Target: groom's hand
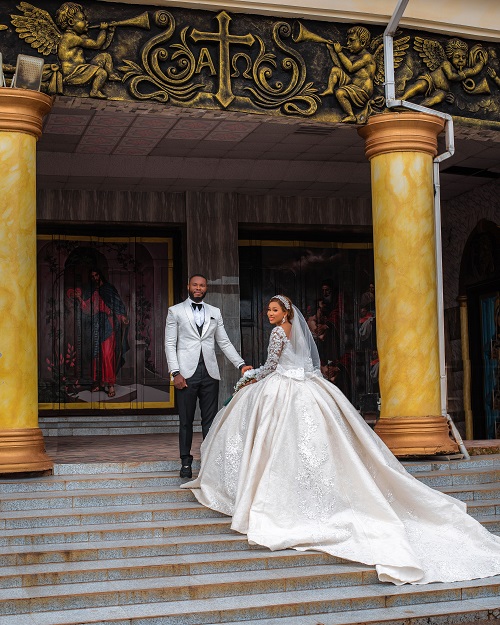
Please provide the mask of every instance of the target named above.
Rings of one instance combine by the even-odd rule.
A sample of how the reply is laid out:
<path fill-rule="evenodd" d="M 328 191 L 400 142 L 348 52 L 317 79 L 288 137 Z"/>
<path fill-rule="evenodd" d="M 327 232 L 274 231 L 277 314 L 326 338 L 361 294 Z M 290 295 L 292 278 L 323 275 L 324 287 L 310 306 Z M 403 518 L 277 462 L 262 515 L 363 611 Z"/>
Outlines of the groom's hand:
<path fill-rule="evenodd" d="M 174 377 L 173 382 L 175 388 L 179 390 L 183 390 L 182 389 L 187 387 L 188 386 L 186 381 L 184 377 L 179 373 Z"/>
<path fill-rule="evenodd" d="M 246 365 L 241 368 L 241 373 L 242 375 L 247 371 L 252 369 L 253 367 L 249 365 Z"/>

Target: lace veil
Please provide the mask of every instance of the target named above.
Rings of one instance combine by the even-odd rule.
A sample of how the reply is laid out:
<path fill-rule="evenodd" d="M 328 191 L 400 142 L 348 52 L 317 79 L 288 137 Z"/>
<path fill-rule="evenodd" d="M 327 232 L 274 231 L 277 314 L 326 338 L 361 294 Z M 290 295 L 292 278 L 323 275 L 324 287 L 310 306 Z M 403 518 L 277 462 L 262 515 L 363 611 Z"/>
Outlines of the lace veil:
<path fill-rule="evenodd" d="M 318 350 L 306 321 L 304 317 L 297 307 L 293 305 L 294 316 L 292 322 L 292 326 L 291 333 L 289 338 L 292 349 L 285 357 L 285 353 L 279 362 L 284 369 L 303 370 L 305 375 L 321 375 L 320 366 L 320 360 Z"/>

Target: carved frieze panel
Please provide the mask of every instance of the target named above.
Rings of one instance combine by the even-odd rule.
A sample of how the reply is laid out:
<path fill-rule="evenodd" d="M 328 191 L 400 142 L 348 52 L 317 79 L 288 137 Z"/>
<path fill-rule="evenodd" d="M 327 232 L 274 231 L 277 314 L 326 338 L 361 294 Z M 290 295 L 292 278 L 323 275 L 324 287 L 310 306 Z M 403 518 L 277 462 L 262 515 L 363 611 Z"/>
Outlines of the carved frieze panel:
<path fill-rule="evenodd" d="M 196 107 L 298 117 L 323 122 L 364 123 L 371 114 L 383 111 L 385 106 L 382 28 L 353 24 L 317 22 L 299 19 L 283 19 L 252 15 L 152 7 L 90 2 L 62 4 L 53 0 L 35 3 L 0 1 L 0 51 L 3 56 L 3 68 L 7 81 L 12 77 L 17 55 L 21 53 L 44 56 L 43 89 L 46 93 L 115 100 L 156 101 L 169 106 Z M 494 122 L 500 121 L 500 45 L 402 29 L 394 37 L 394 60 L 397 96 L 459 116 Z"/>

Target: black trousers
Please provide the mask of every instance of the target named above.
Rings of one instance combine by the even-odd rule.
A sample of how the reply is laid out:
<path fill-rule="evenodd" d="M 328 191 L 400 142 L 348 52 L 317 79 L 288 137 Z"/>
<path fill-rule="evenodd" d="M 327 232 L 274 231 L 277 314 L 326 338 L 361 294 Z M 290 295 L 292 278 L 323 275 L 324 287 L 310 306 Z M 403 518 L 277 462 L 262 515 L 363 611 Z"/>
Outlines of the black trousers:
<path fill-rule="evenodd" d="M 208 373 L 204 363 L 200 361 L 192 377 L 186 379 L 188 387 L 181 390 L 176 390 L 179 415 L 179 441 L 180 457 L 183 465 L 192 463 L 191 449 L 193 433 L 193 424 L 197 401 L 199 400 L 203 439 L 207 435 L 218 409 L 218 399 L 219 381 L 212 378 Z"/>

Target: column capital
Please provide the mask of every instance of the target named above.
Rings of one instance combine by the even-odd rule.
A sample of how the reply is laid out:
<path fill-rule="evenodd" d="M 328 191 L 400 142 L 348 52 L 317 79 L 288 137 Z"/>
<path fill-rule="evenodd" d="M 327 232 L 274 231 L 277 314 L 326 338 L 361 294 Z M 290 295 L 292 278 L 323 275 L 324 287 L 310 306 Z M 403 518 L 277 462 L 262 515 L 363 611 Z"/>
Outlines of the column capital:
<path fill-rule="evenodd" d="M 0 88 L 0 131 L 23 132 L 31 135 L 38 139 L 42 133 L 42 122 L 43 118 L 50 110 L 52 106 L 52 98 L 46 94 L 36 91 L 24 89 L 10 88 Z"/>
<path fill-rule="evenodd" d="M 370 118 L 366 125 L 358 129 L 358 133 L 365 139 L 365 156 L 370 160 L 374 157 L 384 153 L 403 152 L 423 152 L 435 158 L 437 151 L 437 136 L 443 131 L 445 123 L 443 118 L 424 113 L 414 111 L 408 112 L 393 112 L 376 115 Z"/>

